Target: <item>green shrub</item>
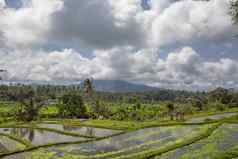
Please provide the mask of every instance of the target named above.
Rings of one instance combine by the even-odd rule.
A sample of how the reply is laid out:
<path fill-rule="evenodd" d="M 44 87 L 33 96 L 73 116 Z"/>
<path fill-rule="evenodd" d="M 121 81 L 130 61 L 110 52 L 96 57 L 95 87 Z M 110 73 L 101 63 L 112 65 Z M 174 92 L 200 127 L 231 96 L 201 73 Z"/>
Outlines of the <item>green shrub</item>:
<path fill-rule="evenodd" d="M 218 103 L 215 105 L 217 110 L 220 111 L 224 111 L 226 109 L 225 105 L 221 103 Z"/>
<path fill-rule="evenodd" d="M 60 102 L 61 100 L 61 102 L 58 107 L 59 107 L 59 115 L 63 117 L 72 118 L 83 118 L 87 117 L 86 110 L 86 108 L 83 102 L 82 96 L 76 93 L 70 93 L 62 96 Z"/>
<path fill-rule="evenodd" d="M 191 105 L 187 104 L 182 104 L 184 105 L 179 105 L 178 108 L 179 111 L 185 114 L 194 114 L 196 112 L 196 108 Z"/>

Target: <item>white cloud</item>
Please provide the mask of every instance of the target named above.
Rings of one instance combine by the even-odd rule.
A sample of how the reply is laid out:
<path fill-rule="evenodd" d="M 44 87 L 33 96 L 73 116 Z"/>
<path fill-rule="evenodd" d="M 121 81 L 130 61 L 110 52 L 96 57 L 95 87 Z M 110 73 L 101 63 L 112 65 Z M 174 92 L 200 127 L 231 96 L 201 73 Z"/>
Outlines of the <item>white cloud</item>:
<path fill-rule="evenodd" d="M 152 4 L 159 7 L 152 8 L 154 13 L 154 19 L 152 25 L 153 42 L 157 46 L 165 45 L 173 43 L 191 43 L 192 41 L 205 40 L 220 40 L 228 37 L 232 37 L 236 29 L 232 24 L 231 16 L 228 14 L 229 10 L 229 0 L 212 0 L 208 2 L 206 1 L 199 1 L 185 0 L 174 3 L 167 4 L 170 2 L 168 2 L 152 0 Z"/>
<path fill-rule="evenodd" d="M 229 9 L 229 0 L 221 0 L 199 1 L 185 0 L 177 2 L 173 0 L 150 0 L 151 9 L 146 11 L 141 7 L 140 0 L 89 0 L 39 0 L 23 0 L 23 6 L 19 9 L 8 8 L 4 1 L 0 0 L 0 67 L 9 70 L 8 78 L 12 80 L 44 80 L 48 81 L 57 80 L 78 80 L 88 77 L 92 77 L 100 79 L 119 79 L 131 81 L 135 81 L 163 87 L 178 88 L 210 87 L 214 85 L 238 85 L 238 68 L 236 59 L 225 58 L 214 61 L 206 60 L 196 51 L 191 47 L 198 43 L 202 43 L 207 45 L 211 42 L 222 41 L 231 37 L 235 34 L 236 29 L 232 24 L 231 18 L 228 13 Z M 71 46 L 72 43 L 80 46 L 82 50 L 88 50 L 94 54 L 94 58 L 89 58 L 82 56 L 81 51 L 73 49 L 62 49 L 62 51 L 46 51 L 42 46 L 46 46 L 52 50 L 53 46 Z M 169 53 L 166 58 L 161 58 L 159 51 L 164 46 L 168 47 L 177 45 L 182 49 Z M 234 47 L 229 44 L 229 40 L 225 40 L 225 47 Z"/>
<path fill-rule="evenodd" d="M 61 52 L 33 52 L 30 50 L 25 50 L 17 51 L 9 53 L 1 53 L 1 57 L 0 64 L 3 68 L 7 68 L 9 75 L 8 79 L 15 80 L 45 80 L 49 81 L 54 80 L 76 80 L 89 75 L 93 73 L 93 69 L 90 67 L 88 67 L 89 63 L 88 59 L 83 58 L 80 54 L 73 51 L 74 50 L 66 49 Z"/>
<path fill-rule="evenodd" d="M 0 9 L 4 7 L 5 7 L 5 0 L 0 0 Z"/>
<path fill-rule="evenodd" d="M 189 89 L 194 88 L 207 88 L 218 85 L 225 86 L 230 85 L 231 82 L 234 85 L 238 85 L 238 62 L 230 59 L 221 59 L 217 62 L 203 61 L 199 54 L 190 47 L 186 47 L 178 51 L 170 53 L 166 59 L 162 60 L 154 50 L 144 50 L 136 51 L 131 48 L 127 47 L 125 48 L 115 48 L 108 51 L 102 50 L 95 51 L 95 57 L 91 59 L 83 57 L 80 53 L 70 49 L 66 49 L 62 51 L 46 52 L 33 52 L 29 50 L 20 51 L 8 53 L 1 52 L 0 65 L 8 69 L 8 79 L 13 80 L 39 80 L 52 81 L 59 80 L 63 81 L 68 80 L 81 80 L 89 77 L 93 77 L 99 79 L 121 79 L 131 81 L 135 81 L 157 86 L 171 88 L 185 88 Z"/>
<path fill-rule="evenodd" d="M 95 48 L 109 48 L 125 46 L 131 46 L 139 48 L 150 47 L 153 45 L 157 47 L 177 43 L 189 43 L 205 40 L 221 40 L 234 35 L 235 28 L 232 24 L 231 18 L 229 14 L 229 0 L 224 0 L 198 1 L 186 0 L 175 2 L 172 0 L 151 0 L 151 10 L 145 12 L 141 6 L 140 0 L 107 0 L 103 1 L 99 0 L 82 1 L 68 0 L 40 0 L 24 0 L 23 7 L 19 9 L 4 8 L 4 13 L 0 15 L 1 20 L 0 25 L 0 32 L 3 32 L 4 39 L 7 39 L 7 43 L 14 44 L 29 45 L 46 43 L 64 43 L 68 44 L 73 43 L 78 43 L 84 46 Z"/>
<path fill-rule="evenodd" d="M 238 80 L 238 65 L 237 61 L 236 61 L 229 59 L 221 59 L 220 61 L 216 62 L 206 62 L 204 68 L 204 70 L 208 76 L 207 76 L 209 81 L 210 80 L 216 82 L 216 81 L 221 83 L 222 84 L 227 83 L 225 82 L 236 81 Z"/>
<path fill-rule="evenodd" d="M 61 11 L 54 14 L 53 19 L 54 29 L 53 27 L 50 33 L 50 39 L 57 41 L 65 42 L 66 41 L 79 43 L 88 47 L 99 48 L 111 48 L 123 45 L 131 45 L 141 47 L 144 43 L 144 32 L 140 23 L 137 19 L 137 14 L 143 11 L 138 0 L 122 0 L 118 1 L 112 0 L 103 0 L 105 1 L 98 0 L 82 1 L 68 0 L 64 0 L 64 7 Z"/>
<path fill-rule="evenodd" d="M 5 40 L 6 45 L 13 47 L 19 46 L 22 47 L 30 46 L 34 44 L 36 44 L 43 43 L 41 42 L 47 39 L 44 39 L 47 33 L 52 26 L 51 21 L 51 15 L 53 14 L 62 8 L 63 3 L 59 0 L 43 0 L 39 1 L 37 0 L 33 0 L 29 1 L 25 0 L 24 2 L 24 6 L 20 9 L 5 8 L 0 15 L 0 32 L 2 32 L 2 35 Z"/>

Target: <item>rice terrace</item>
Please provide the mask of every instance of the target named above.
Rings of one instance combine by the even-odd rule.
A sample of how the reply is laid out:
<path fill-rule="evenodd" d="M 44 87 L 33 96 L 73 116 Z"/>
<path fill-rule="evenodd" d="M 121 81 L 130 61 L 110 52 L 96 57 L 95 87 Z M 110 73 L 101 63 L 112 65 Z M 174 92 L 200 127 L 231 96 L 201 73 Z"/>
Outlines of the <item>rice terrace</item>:
<path fill-rule="evenodd" d="M 176 113 L 164 115 L 163 111 L 168 112 L 172 108 L 174 112 L 178 108 L 173 108 L 173 104 L 161 104 L 164 110 L 158 110 L 151 112 L 144 107 L 158 107 L 158 104 L 138 104 L 140 103 L 121 105 L 119 107 L 114 103 L 102 103 L 110 107 L 106 108 L 95 101 L 93 108 L 88 105 L 88 109 L 94 109 L 89 113 L 91 117 L 84 115 L 84 119 L 66 118 L 59 113 L 62 106 L 56 105 L 48 105 L 39 109 L 38 119 L 29 121 L 26 115 L 35 114 L 37 101 L 30 101 L 30 106 L 35 108 L 31 110 L 30 114 L 26 114 L 29 108 L 27 104 L 2 102 L 1 107 L 0 142 L 1 141 L 0 157 L 8 159 L 36 159 L 43 158 L 47 159 L 56 158 L 63 159 L 74 158 L 78 159 L 90 158 L 94 159 L 117 158 L 133 159 L 138 158 L 173 159 L 182 158 L 234 158 L 238 156 L 238 109 L 235 107 L 226 108 L 226 106 L 221 104 L 213 106 L 210 111 L 201 111 L 187 112 L 186 108 L 183 108 L 185 113 L 183 119 L 176 119 Z M 75 94 L 68 94 L 62 98 L 70 98 L 72 103 L 66 106 L 72 106 L 81 98 L 74 98 Z M 4 87 L 10 90 L 25 89 L 30 86 L 2 86 L 1 91 Z M 211 93 L 221 93 L 222 89 L 218 89 Z M 83 105 L 76 105 L 76 107 L 83 107 Z M 89 89 L 84 94 L 88 95 Z M 193 107 L 199 106 L 198 102 Z M 128 109 L 133 109 L 130 113 Z M 75 111 L 73 110 L 69 116 Z M 71 112 L 68 109 L 67 113 Z M 124 119 L 119 119 L 123 116 Z"/>
<path fill-rule="evenodd" d="M 0 0 L 0 159 L 7 159 L 238 159 L 238 18 L 238 0 Z"/>

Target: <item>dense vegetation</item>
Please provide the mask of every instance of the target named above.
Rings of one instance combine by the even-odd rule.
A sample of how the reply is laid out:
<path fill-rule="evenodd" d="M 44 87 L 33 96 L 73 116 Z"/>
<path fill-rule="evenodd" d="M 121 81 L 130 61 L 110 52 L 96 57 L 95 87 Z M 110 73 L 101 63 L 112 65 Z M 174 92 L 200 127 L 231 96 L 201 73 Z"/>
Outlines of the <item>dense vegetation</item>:
<path fill-rule="evenodd" d="M 231 14 L 235 23 L 238 24 L 238 1 L 236 0 L 232 0 L 231 3 Z"/>
<path fill-rule="evenodd" d="M 122 93 L 96 92 L 92 91 L 90 95 L 85 92 L 84 87 L 75 85 L 69 86 L 34 85 L 34 86 L 17 84 L 19 85 L 0 85 L 0 102 L 1 100 L 0 110 L 1 116 L 10 117 L 14 117 L 18 120 L 28 121 L 35 120 L 40 117 L 69 118 L 85 118 L 100 119 L 127 120 L 141 121 L 162 119 L 166 119 L 170 116 L 172 120 L 173 116 L 171 117 L 171 113 L 175 115 L 174 120 L 178 116 L 187 116 L 199 112 L 223 111 L 232 108 L 238 107 L 238 93 L 234 90 L 230 89 L 218 88 L 209 92 L 193 92 L 169 90 L 162 90 L 147 92 L 132 92 Z M 171 110 L 171 104 L 173 108 Z"/>
<path fill-rule="evenodd" d="M 100 92 L 93 90 L 93 84 L 88 78 L 83 85 L 55 86 L 56 85 L 24 85 L 20 84 L 12 85 L 0 85 L 0 157 L 30 159 L 50 159 L 54 158 L 63 159 L 110 159 L 114 158 L 119 159 L 145 159 L 149 158 L 160 159 L 189 159 L 194 158 L 199 159 L 210 158 L 208 159 L 234 158 L 238 158 L 238 94 L 237 90 L 220 88 L 205 92 L 200 92 L 169 90 L 164 89 L 142 92 L 126 92 L 122 93 Z M 232 0 L 231 13 L 235 22 L 238 23 L 238 0 Z"/>
<path fill-rule="evenodd" d="M 200 159 L 209 158 L 214 159 L 219 158 L 233 158 L 238 157 L 237 132 L 238 124 L 238 94 L 237 90 L 232 89 L 218 88 L 211 91 L 200 91 L 200 92 L 160 89 L 152 91 L 138 92 L 98 92 L 94 90 L 91 80 L 87 79 L 83 85 L 70 85 L 66 86 L 48 85 L 25 85 L 21 84 L 7 85 L 0 85 L 0 157 L 10 157 L 17 158 L 22 155 L 27 159 L 51 158 L 68 159 L 88 158 L 101 159 L 109 158 L 138 159 L 152 158 L 159 159 L 185 159 L 196 158 Z M 238 1 L 232 1 L 231 13 L 233 16 L 234 22 L 238 23 Z"/>

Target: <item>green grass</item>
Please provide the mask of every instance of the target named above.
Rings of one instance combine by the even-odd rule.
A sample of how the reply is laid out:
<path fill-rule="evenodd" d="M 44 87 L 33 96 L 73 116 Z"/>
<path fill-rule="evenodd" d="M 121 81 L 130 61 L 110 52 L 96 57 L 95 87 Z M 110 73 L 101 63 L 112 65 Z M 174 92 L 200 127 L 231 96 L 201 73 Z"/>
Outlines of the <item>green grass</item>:
<path fill-rule="evenodd" d="M 0 117 L 0 128 L 12 127 L 15 128 L 30 128 L 43 130 L 71 136 L 84 137 L 89 138 L 85 141 L 66 142 L 58 143 L 52 143 L 44 145 L 38 146 L 33 146 L 29 143 L 30 142 L 12 135 L 0 134 L 25 145 L 27 148 L 23 150 L 15 151 L 0 155 L 0 157 L 7 156 L 13 154 L 24 152 L 31 152 L 40 149 L 54 146 L 59 145 L 78 144 L 88 142 L 96 141 L 108 138 L 115 136 L 120 134 L 105 137 L 93 138 L 90 136 L 77 134 L 75 133 L 64 131 L 48 128 L 37 127 L 37 124 L 41 123 L 56 124 L 66 124 L 71 125 L 92 127 L 119 130 L 123 130 L 122 134 L 124 133 L 141 129 L 153 127 L 184 125 L 200 125 L 213 124 L 212 128 L 205 129 L 197 136 L 191 136 L 185 140 L 178 140 L 168 146 L 162 148 L 146 150 L 138 153 L 134 153 L 119 157 L 113 156 L 119 159 L 145 159 L 149 157 L 157 156 L 184 146 L 186 146 L 201 140 L 210 136 L 213 131 L 222 123 L 231 123 L 238 124 L 238 116 L 231 117 L 227 119 L 215 120 L 211 121 L 207 121 L 199 123 L 188 123 L 176 121 L 158 120 L 139 122 L 128 120 L 129 121 L 106 120 L 89 120 L 82 122 L 76 119 L 59 119 L 47 118 L 48 117 L 56 116 L 58 112 L 57 106 L 50 106 L 43 108 L 40 112 L 41 116 L 46 118 L 46 120 L 39 121 L 30 123 L 14 122 L 12 118 L 6 117 Z M 188 118 L 205 116 L 224 113 L 229 112 L 238 112 L 237 108 L 232 109 L 220 112 L 218 111 L 208 112 L 201 112 L 195 115 L 186 116 Z M 218 157 L 223 157 L 225 159 L 231 156 L 233 157 L 237 157 L 238 147 L 235 147 L 225 152 L 219 153 Z M 0 103 L 0 113 L 6 114 L 14 108 L 14 106 L 6 107 L 7 106 Z M 68 159 L 66 158 L 74 159 L 74 157 L 70 156 L 66 156 L 62 159 Z M 208 147 L 208 149 L 212 149 L 212 147 Z M 53 154 L 47 154 L 50 156 Z M 110 153 L 107 154 L 110 155 Z"/>
<path fill-rule="evenodd" d="M 40 111 L 39 113 L 41 117 L 56 117 L 57 116 L 59 112 L 57 106 L 58 105 L 48 105 L 50 106 L 43 107 Z"/>
<path fill-rule="evenodd" d="M 80 159 L 84 158 L 91 159 L 91 158 L 96 159 L 109 158 L 114 159 L 112 158 L 119 159 L 146 159 L 150 157 L 156 156 L 176 149 L 182 147 L 189 145 L 208 137 L 209 136 L 213 133 L 213 131 L 217 129 L 222 123 L 216 123 L 218 124 L 213 124 L 209 126 L 204 126 L 201 130 L 197 135 L 194 135 L 190 134 L 183 139 L 179 139 L 169 143 L 165 146 L 160 148 L 154 148 L 147 150 L 142 151 L 137 153 L 134 153 L 122 156 L 117 156 L 117 153 L 120 153 L 120 151 L 114 154 L 115 153 L 109 153 L 93 156 L 92 157 L 86 156 L 65 154 L 64 157 L 59 157 L 59 159 Z M 54 155 L 54 153 L 52 152 L 47 152 L 46 156 L 41 150 L 37 151 L 35 151 L 29 156 L 33 156 L 33 159 L 37 158 L 38 157 L 39 159 L 41 155 L 50 157 L 51 159 Z M 29 151 L 36 150 L 36 148 L 32 149 L 28 149 L 27 151 Z M 42 148 L 44 147 L 38 147 L 37 149 Z"/>
<path fill-rule="evenodd" d="M 1 154 L 0 153 L 0 158 L 12 155 L 21 153 L 30 152 L 41 149 L 42 148 L 46 148 L 54 146 L 67 145 L 79 144 L 91 142 L 96 141 L 102 140 L 108 138 L 109 138 L 122 134 L 126 133 L 124 132 L 120 132 L 122 133 L 114 134 L 109 136 L 96 138 L 84 140 L 85 141 L 73 141 L 65 142 L 55 143 L 51 143 L 43 145 L 35 146 L 29 146 L 26 148 L 22 150 L 18 150 L 14 151 Z M 17 138 L 15 139 L 20 141 L 22 139 L 20 139 L 16 137 L 14 138 Z M 48 155 L 44 153 L 44 157 L 46 155 Z"/>
<path fill-rule="evenodd" d="M 64 135 L 72 136 L 76 137 L 91 138 L 96 138 L 96 137 L 84 135 L 76 133 L 74 133 L 66 131 L 59 130 L 50 128 L 46 128 L 38 127 L 35 125 L 31 125 L 27 124 L 29 125 L 3 125 L 1 126 L 0 124 L 0 128 L 25 128 L 36 129 L 40 130 L 53 132 Z"/>
<path fill-rule="evenodd" d="M 213 158 L 216 159 L 232 159 L 238 157 L 238 145 L 230 149 L 225 151 L 226 152 L 217 153 L 217 155 Z"/>
<path fill-rule="evenodd" d="M 13 115 L 16 109 L 15 108 L 17 107 L 17 103 L 7 102 L 0 102 L 0 116 L 3 117 L 8 117 Z"/>
<path fill-rule="evenodd" d="M 221 114 L 226 113 L 230 113 L 237 112 L 238 114 L 238 108 L 228 108 L 230 109 L 226 109 L 223 111 L 214 110 L 204 111 L 198 112 L 195 114 L 187 115 L 186 118 L 188 119 L 196 117 L 203 117 L 207 116 Z"/>
<path fill-rule="evenodd" d="M 117 157 L 120 159 L 135 159 L 133 158 L 140 159 L 145 159 L 148 157 L 157 156 L 184 146 L 186 146 L 208 137 L 218 126 L 224 122 L 231 122 L 228 120 L 219 120 L 222 121 L 216 124 L 215 124 L 211 127 L 203 130 L 199 135 L 194 137 L 194 136 L 190 137 L 185 140 L 179 140 L 172 144 L 163 148 L 157 149 L 152 149 L 140 152 L 135 154 L 130 154 L 125 156 Z M 118 128 L 124 128 L 124 130 L 132 131 L 138 129 L 151 126 L 154 124 L 159 124 L 151 122 L 147 123 L 143 123 L 125 122 L 99 120 L 98 121 L 92 120 L 94 121 L 90 121 L 87 123 L 94 125 L 103 125 L 103 122 L 107 126 L 111 128 L 111 127 Z M 12 152 L 0 155 L 0 157 L 6 156 L 22 152 L 27 152 L 49 147 L 59 145 L 78 144 L 88 142 L 96 141 L 112 137 L 118 135 L 118 134 L 112 136 L 82 141 L 72 142 L 68 142 L 53 144 L 48 144 L 35 147 L 29 147 L 24 150 Z M 222 155 L 226 156 L 230 154 L 235 150 L 237 149 L 234 149 Z M 173 123 L 174 126 L 177 123 Z M 178 123 L 179 126 L 182 123 Z M 169 123 L 165 123 L 163 124 L 167 124 Z M 110 155 L 110 154 L 111 153 L 107 154 Z M 68 158 L 63 158 L 66 159 Z"/>
<path fill-rule="evenodd" d="M 205 138 L 206 138 L 212 134 L 221 124 L 222 123 L 217 123 L 219 124 L 215 124 L 211 127 L 207 129 L 206 129 L 197 136 L 189 138 L 185 140 L 179 140 L 175 142 L 169 146 L 162 148 L 156 149 L 152 149 L 145 151 L 139 152 L 141 153 L 132 154 L 125 156 L 123 156 L 115 158 L 116 159 L 146 159 L 152 157 L 157 156 L 162 154 L 176 149 L 182 147 L 189 145 Z"/>
<path fill-rule="evenodd" d="M 23 139 L 11 134 L 8 134 L 0 133 L 0 136 L 4 136 L 9 138 L 10 139 L 14 140 L 26 146 L 27 147 L 32 147 L 31 143 L 30 142 L 30 141 Z"/>
<path fill-rule="evenodd" d="M 162 155 L 162 156 L 157 158 L 165 159 L 169 158 L 186 159 L 202 159 L 207 158 L 208 155 L 210 159 L 215 159 L 224 156 L 224 157 L 234 155 L 234 151 L 235 152 L 233 147 L 237 145 L 238 146 L 236 134 L 238 133 L 237 125 L 235 124 L 223 124 L 223 125 L 213 132 L 213 134 L 207 138 L 206 138 L 191 145 L 174 150 Z M 229 158 L 232 158 L 236 156 L 233 156 Z M 238 151 L 236 151 L 237 155 Z"/>
<path fill-rule="evenodd" d="M 198 123 L 189 123 L 177 121 L 153 121 L 143 122 L 125 121 L 121 121 L 103 120 L 89 120 L 80 124 L 79 122 L 78 125 L 84 126 L 95 127 L 111 129 L 120 130 L 131 131 L 145 128 L 156 127 L 167 126 L 186 125 L 201 125 L 215 123 L 219 121 L 220 120 L 206 121 Z"/>
<path fill-rule="evenodd" d="M 4 124 L 4 125 L 7 124 L 11 124 L 9 123 L 14 122 L 15 123 L 12 117 L 0 117 L 0 126 Z"/>

